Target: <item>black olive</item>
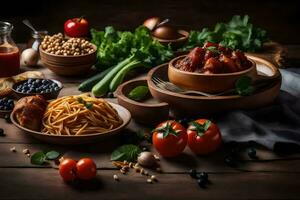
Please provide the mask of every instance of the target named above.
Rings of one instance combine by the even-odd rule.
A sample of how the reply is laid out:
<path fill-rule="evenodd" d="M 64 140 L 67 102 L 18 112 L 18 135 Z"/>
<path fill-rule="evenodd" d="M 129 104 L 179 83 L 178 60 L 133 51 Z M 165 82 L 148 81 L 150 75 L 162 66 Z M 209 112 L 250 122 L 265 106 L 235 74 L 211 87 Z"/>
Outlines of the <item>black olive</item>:
<path fill-rule="evenodd" d="M 198 185 L 202 188 L 205 188 L 207 183 L 207 181 L 205 179 L 201 178 L 197 179 L 197 181 Z"/>
<path fill-rule="evenodd" d="M 248 156 L 253 159 L 256 159 L 257 157 L 255 148 L 252 147 L 248 149 L 247 152 Z"/>
<path fill-rule="evenodd" d="M 191 178 L 197 178 L 197 170 L 195 169 L 191 169 L 190 171 L 189 169 L 189 174 Z"/>
<path fill-rule="evenodd" d="M 5 136 L 5 134 L 3 128 L 0 128 L 0 136 Z"/>

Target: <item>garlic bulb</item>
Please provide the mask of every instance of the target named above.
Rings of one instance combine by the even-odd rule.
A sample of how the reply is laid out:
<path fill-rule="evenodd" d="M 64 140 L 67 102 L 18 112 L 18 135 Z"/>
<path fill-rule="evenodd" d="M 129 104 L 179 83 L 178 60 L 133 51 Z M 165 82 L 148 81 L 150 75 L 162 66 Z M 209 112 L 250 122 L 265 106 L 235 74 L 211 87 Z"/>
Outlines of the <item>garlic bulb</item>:
<path fill-rule="evenodd" d="M 156 162 L 156 160 L 154 156 L 151 152 L 145 152 L 147 151 L 143 152 L 139 155 L 137 160 L 139 165 L 146 167 L 152 167 Z"/>
<path fill-rule="evenodd" d="M 36 66 L 38 62 L 39 56 L 38 52 L 35 50 L 31 48 L 27 48 L 29 49 L 26 49 L 22 52 L 21 57 L 21 61 L 22 65 L 27 66 Z"/>

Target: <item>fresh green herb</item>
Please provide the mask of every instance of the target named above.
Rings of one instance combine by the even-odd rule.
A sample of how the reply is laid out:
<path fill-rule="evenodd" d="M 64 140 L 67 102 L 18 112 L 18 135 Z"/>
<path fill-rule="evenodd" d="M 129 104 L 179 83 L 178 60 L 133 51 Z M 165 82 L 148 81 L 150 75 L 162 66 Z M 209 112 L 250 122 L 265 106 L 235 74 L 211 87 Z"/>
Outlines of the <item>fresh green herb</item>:
<path fill-rule="evenodd" d="M 87 109 L 91 109 L 93 107 L 93 103 L 89 102 L 87 102 L 80 97 L 78 97 L 77 100 L 78 102 L 84 105 Z"/>
<path fill-rule="evenodd" d="M 209 42 L 220 43 L 222 46 L 227 47 L 234 49 L 239 49 L 243 51 L 254 52 L 262 49 L 263 45 L 267 40 L 267 36 L 266 31 L 260 28 L 255 27 L 250 23 L 248 14 L 242 17 L 237 15 L 232 17 L 232 19 L 227 23 L 217 23 L 212 31 L 207 28 L 202 29 L 202 31 L 196 31 L 194 30 L 190 32 L 189 40 L 183 50 L 191 49 L 196 46 L 202 46 L 205 42 Z"/>
<path fill-rule="evenodd" d="M 205 48 L 208 50 L 214 52 L 212 53 L 220 54 L 220 52 L 217 47 L 213 46 L 209 46 L 211 47 Z"/>
<path fill-rule="evenodd" d="M 138 156 L 141 152 L 141 149 L 137 146 L 132 144 L 128 144 L 119 147 L 115 150 L 112 152 L 111 156 L 111 160 L 114 161 L 123 161 L 125 160 L 131 162 L 136 162 Z"/>
<path fill-rule="evenodd" d="M 42 165 L 48 162 L 46 161 L 48 160 L 53 160 L 57 159 L 60 155 L 60 153 L 55 151 L 43 152 L 45 151 L 41 151 L 34 153 L 31 157 L 31 163 L 35 165 Z"/>
<path fill-rule="evenodd" d="M 145 98 L 149 92 L 149 88 L 146 86 L 138 86 L 136 87 L 129 92 L 128 97 L 129 98 L 136 101 L 142 101 L 144 98 L 145 100 Z"/>
<path fill-rule="evenodd" d="M 241 77 L 237 80 L 235 84 L 235 88 L 237 93 L 242 96 L 246 96 L 251 95 L 254 91 L 254 87 L 252 85 L 252 81 L 251 77 L 247 76 L 243 76 Z"/>
<path fill-rule="evenodd" d="M 140 25 L 133 33 L 126 31 L 123 32 L 117 31 L 112 27 L 106 27 L 104 31 L 97 31 L 93 29 L 91 30 L 92 38 L 92 42 L 98 47 L 97 52 L 97 56 L 98 62 L 96 66 L 99 70 L 103 70 L 109 67 L 114 66 L 92 89 L 93 94 L 96 96 L 101 96 L 109 91 L 113 92 L 121 84 L 128 73 L 134 69 L 144 67 L 149 68 L 168 61 L 173 58 L 174 54 L 170 46 L 165 46 L 161 44 L 156 40 L 153 39 L 148 29 Z"/>
<path fill-rule="evenodd" d="M 42 165 L 46 163 L 46 156 L 44 152 L 41 151 L 39 152 L 34 153 L 31 157 L 31 163 L 35 165 Z"/>
<path fill-rule="evenodd" d="M 200 124 L 195 121 L 193 121 L 190 123 L 193 127 L 194 125 L 194 130 L 197 131 L 197 135 L 201 137 L 201 135 L 202 137 L 207 130 L 208 130 L 211 125 L 211 121 L 210 120 L 206 120 L 204 124 Z"/>
<path fill-rule="evenodd" d="M 60 153 L 56 151 L 50 151 L 45 154 L 47 160 L 53 160 L 57 159 L 60 155 Z"/>

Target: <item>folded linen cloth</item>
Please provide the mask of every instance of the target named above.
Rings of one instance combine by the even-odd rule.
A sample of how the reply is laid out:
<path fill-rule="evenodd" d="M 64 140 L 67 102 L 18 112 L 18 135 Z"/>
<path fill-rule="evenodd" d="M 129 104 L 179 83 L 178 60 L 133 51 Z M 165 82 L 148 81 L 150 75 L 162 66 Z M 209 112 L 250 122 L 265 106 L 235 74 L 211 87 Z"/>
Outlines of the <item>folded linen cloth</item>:
<path fill-rule="evenodd" d="M 280 93 L 273 104 L 259 109 L 249 111 L 237 110 L 229 112 L 221 116 L 223 117 L 216 120 L 221 130 L 224 142 L 232 142 L 230 141 L 242 142 L 253 141 L 266 147 L 273 150 L 278 144 L 299 145 L 300 150 L 300 69 L 282 69 L 281 71 L 283 80 Z"/>

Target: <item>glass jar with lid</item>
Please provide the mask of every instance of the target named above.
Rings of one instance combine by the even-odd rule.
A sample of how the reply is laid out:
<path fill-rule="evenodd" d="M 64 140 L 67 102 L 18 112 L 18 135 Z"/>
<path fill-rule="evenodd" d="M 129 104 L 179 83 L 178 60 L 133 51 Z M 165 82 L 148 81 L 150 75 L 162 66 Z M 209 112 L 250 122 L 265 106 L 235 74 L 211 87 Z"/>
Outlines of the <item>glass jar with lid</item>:
<path fill-rule="evenodd" d="M 15 75 L 19 72 L 20 66 L 20 56 L 18 47 L 16 45 L 11 37 L 11 33 L 13 29 L 13 25 L 11 23 L 7 22 L 0 21 L 0 77 L 7 77 Z"/>

